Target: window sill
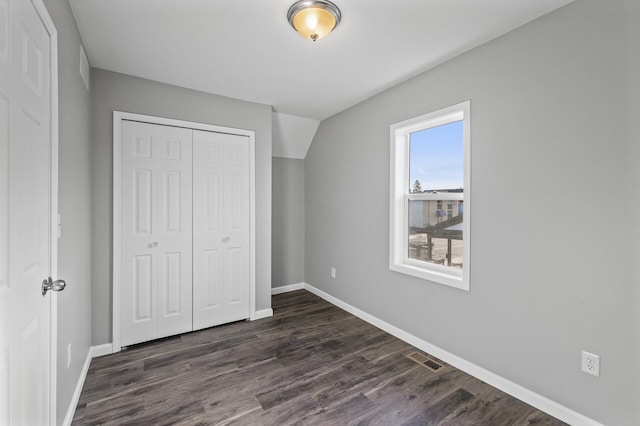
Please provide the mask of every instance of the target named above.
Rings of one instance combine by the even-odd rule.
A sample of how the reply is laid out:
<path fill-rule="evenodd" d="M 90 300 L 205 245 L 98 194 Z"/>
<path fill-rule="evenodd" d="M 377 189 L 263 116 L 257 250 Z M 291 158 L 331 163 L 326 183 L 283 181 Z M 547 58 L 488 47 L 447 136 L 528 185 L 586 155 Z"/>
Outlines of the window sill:
<path fill-rule="evenodd" d="M 438 265 L 434 265 L 433 269 L 407 263 L 391 263 L 389 269 L 396 272 L 402 273 L 436 283 L 456 288 L 462 290 L 469 291 L 469 283 L 464 278 L 461 270 L 459 274 L 450 272 L 445 270 L 440 271 L 435 270 Z M 415 262 L 417 264 L 423 262 Z"/>

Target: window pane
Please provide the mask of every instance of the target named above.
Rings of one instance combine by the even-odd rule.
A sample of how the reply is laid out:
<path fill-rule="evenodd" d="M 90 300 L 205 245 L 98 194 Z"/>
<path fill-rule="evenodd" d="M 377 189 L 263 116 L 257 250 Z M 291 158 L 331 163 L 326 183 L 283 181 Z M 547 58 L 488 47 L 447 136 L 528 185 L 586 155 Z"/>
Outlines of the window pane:
<path fill-rule="evenodd" d="M 464 168 L 463 141 L 463 120 L 411 133 L 410 139 L 409 190 L 414 193 L 431 191 L 446 192 L 462 192 Z"/>
<path fill-rule="evenodd" d="M 409 237 L 408 258 L 458 268 L 463 268 L 463 200 L 410 200 L 409 205 Z"/>

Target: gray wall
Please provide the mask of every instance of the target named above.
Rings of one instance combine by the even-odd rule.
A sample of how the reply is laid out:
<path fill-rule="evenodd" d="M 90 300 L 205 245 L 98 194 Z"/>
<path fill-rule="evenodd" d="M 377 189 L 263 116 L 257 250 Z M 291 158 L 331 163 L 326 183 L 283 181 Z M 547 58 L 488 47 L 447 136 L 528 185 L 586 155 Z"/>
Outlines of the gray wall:
<path fill-rule="evenodd" d="M 272 286 L 275 287 L 304 282 L 305 278 L 304 268 L 305 258 L 305 207 L 304 160 L 273 157 L 273 184 L 272 255 Z"/>
<path fill-rule="evenodd" d="M 58 242 L 58 276 L 67 281 L 68 287 L 58 295 L 57 414 L 58 423 L 62 422 L 70 403 L 91 343 L 91 274 L 90 270 L 91 236 L 91 217 L 90 116 L 90 96 L 81 79 L 79 72 L 81 39 L 67 0 L 44 0 L 45 4 L 58 32 L 59 124 L 59 210 L 62 220 L 62 236 Z M 66 368 L 68 343 L 72 344 L 72 361 L 69 369 Z"/>
<path fill-rule="evenodd" d="M 580 0 L 573 3 L 322 122 L 305 160 L 306 186 L 306 282 L 431 343 L 600 422 L 613 425 L 640 425 L 639 342 L 640 336 L 637 246 L 639 208 L 638 187 L 638 41 L 639 3 L 635 1 Z M 389 128 L 390 124 L 466 100 L 472 101 L 471 292 L 465 292 L 389 271 Z M 601 355 L 601 378 L 580 373 L 581 349 Z M 337 267 L 337 280 L 329 279 L 330 266 Z"/>
<path fill-rule="evenodd" d="M 93 288 L 92 297 L 92 341 L 94 345 L 112 342 L 112 142 L 112 127 L 114 110 L 206 123 L 256 131 L 256 271 L 257 275 L 256 306 L 258 310 L 270 308 L 271 268 L 271 155 L 272 151 L 271 132 L 271 106 L 251 103 L 168 85 L 99 69 L 92 69 L 92 114 L 93 164 L 92 207 L 93 221 L 92 234 L 93 242 L 91 259 Z"/>
<path fill-rule="evenodd" d="M 638 52 L 637 43 L 640 38 L 640 5 L 636 1 L 635 9 L 625 16 L 624 28 L 627 33 L 628 42 L 622 45 L 629 60 L 627 77 L 626 81 L 628 92 L 627 101 L 629 102 L 626 107 L 628 111 L 624 120 L 629 129 L 630 151 L 628 157 L 631 162 L 631 170 L 635 173 L 631 174 L 631 190 L 628 204 L 631 208 L 632 221 L 630 223 L 629 236 L 640 236 L 640 203 L 637 196 L 640 192 L 640 142 L 640 124 L 638 120 L 638 113 L 640 109 L 640 58 Z M 631 262 L 633 278 L 629 283 L 629 304 L 635 300 L 635 326 L 632 319 L 632 327 L 636 332 L 630 336 L 630 345 L 636 345 L 628 349 L 635 357 L 628 356 L 629 361 L 637 366 L 637 361 L 640 357 L 640 308 L 640 289 L 638 285 L 640 281 L 640 262 L 636 261 L 640 258 L 640 244 L 632 244 L 630 257 L 635 261 Z M 629 376 L 635 384 L 635 401 L 640 400 L 640 368 L 636 367 Z"/>

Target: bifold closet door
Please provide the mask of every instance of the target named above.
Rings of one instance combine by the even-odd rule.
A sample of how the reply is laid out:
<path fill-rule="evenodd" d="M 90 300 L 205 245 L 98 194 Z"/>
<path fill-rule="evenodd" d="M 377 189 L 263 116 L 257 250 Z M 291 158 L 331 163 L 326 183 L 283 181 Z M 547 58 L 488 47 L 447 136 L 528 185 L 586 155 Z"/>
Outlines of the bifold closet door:
<path fill-rule="evenodd" d="M 122 121 L 121 231 L 121 342 L 122 346 L 176 334 L 192 330 L 192 130 L 130 121 Z"/>
<path fill-rule="evenodd" d="M 193 280 L 193 330 L 248 318 L 250 314 L 250 188 L 249 137 L 201 131 L 193 131 L 194 178 L 193 250 L 194 275 Z"/>

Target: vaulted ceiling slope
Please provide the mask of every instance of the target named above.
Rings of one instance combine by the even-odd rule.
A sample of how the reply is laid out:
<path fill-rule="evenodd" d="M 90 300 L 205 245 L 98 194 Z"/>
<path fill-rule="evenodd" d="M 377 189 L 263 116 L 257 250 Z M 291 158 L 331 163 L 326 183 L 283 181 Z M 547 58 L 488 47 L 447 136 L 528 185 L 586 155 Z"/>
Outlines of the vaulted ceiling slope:
<path fill-rule="evenodd" d="M 332 0 L 341 8 L 343 19 L 338 28 L 326 38 L 314 43 L 299 36 L 288 24 L 286 14 L 293 0 L 70 0 L 92 66 L 179 86 L 273 106 L 277 113 L 322 120 L 386 89 L 572 1 L 566 0 Z"/>

